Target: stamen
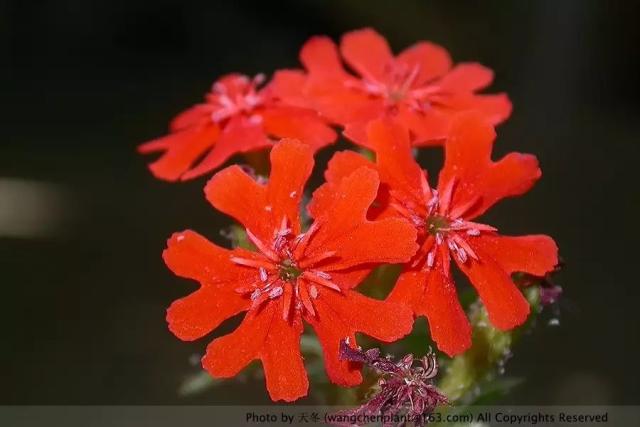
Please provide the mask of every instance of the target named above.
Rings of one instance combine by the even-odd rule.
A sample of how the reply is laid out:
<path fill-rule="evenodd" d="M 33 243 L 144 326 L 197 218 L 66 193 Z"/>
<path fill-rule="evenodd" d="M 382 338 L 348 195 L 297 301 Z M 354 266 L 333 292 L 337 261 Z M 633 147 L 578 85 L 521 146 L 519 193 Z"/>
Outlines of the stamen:
<path fill-rule="evenodd" d="M 458 245 L 459 246 L 472 258 L 476 260 L 478 260 L 479 259 L 477 255 L 468 243 L 460 236 L 456 234 L 452 237 Z"/>
<path fill-rule="evenodd" d="M 275 262 L 279 261 L 279 257 L 274 251 L 269 248 L 248 229 L 246 229 L 246 234 L 249 239 L 266 257 Z"/>
<path fill-rule="evenodd" d="M 428 268 L 430 269 L 433 267 L 435 260 L 435 251 L 433 250 L 429 252 L 427 256 L 427 261 L 426 263 Z"/>
<path fill-rule="evenodd" d="M 263 73 L 259 73 L 255 75 L 252 82 L 255 86 L 258 86 L 265 82 L 266 78 L 266 75 Z"/>
<path fill-rule="evenodd" d="M 301 234 L 297 236 L 294 242 L 295 247 L 293 253 L 294 257 L 298 259 L 301 258 L 305 250 L 309 243 L 311 238 L 319 228 L 320 225 L 318 221 L 314 221 L 314 222 L 306 232 Z"/>
<path fill-rule="evenodd" d="M 285 283 L 284 287 L 283 308 L 282 316 L 285 321 L 288 320 L 290 309 L 291 311 L 292 297 L 292 292 L 293 294 L 292 285 L 289 283 Z"/>
<path fill-rule="evenodd" d="M 342 292 L 342 289 L 338 285 L 311 272 L 305 271 L 302 275 L 304 278 L 322 286 L 329 288 L 338 292 Z"/>
<path fill-rule="evenodd" d="M 283 294 L 283 288 L 280 286 L 273 288 L 269 293 L 269 298 L 274 299 L 278 297 Z"/>
<path fill-rule="evenodd" d="M 299 264 L 301 268 L 306 268 L 312 266 L 332 257 L 338 252 L 335 251 L 326 251 L 315 256 L 301 260 Z"/>
<path fill-rule="evenodd" d="M 449 214 L 451 217 L 456 218 L 462 217 L 464 215 L 474 206 L 479 202 L 481 196 L 476 196 L 463 203 L 458 205 L 452 208 L 451 212 Z"/>
<path fill-rule="evenodd" d="M 259 268 L 259 273 L 260 279 L 262 282 L 266 282 L 268 278 L 268 275 L 266 269 L 262 267 Z"/>
<path fill-rule="evenodd" d="M 434 190 L 432 193 L 433 195 L 431 199 L 427 202 L 427 210 L 429 215 L 431 215 L 436 209 L 439 203 L 439 199 L 437 191 Z"/>
<path fill-rule="evenodd" d="M 305 285 L 300 285 L 296 288 L 299 289 L 299 296 L 302 303 L 305 308 L 311 315 L 311 316 L 315 316 L 315 311 L 311 300 L 308 293 Z"/>
<path fill-rule="evenodd" d="M 442 244 L 444 239 L 442 233 L 437 232 L 435 236 L 436 242 L 439 246 L 440 245 Z"/>
<path fill-rule="evenodd" d="M 220 82 L 215 82 L 212 87 L 212 91 L 221 94 L 225 94 L 227 91 L 227 89 L 225 85 Z"/>
<path fill-rule="evenodd" d="M 453 177 L 445 186 L 441 200 L 440 207 L 440 212 L 445 215 L 448 211 L 452 198 L 454 189 L 457 183 L 457 178 Z"/>
<path fill-rule="evenodd" d="M 250 124 L 254 125 L 258 125 L 262 123 L 263 121 L 262 115 L 254 114 L 250 116 L 248 120 Z"/>
<path fill-rule="evenodd" d="M 331 275 L 325 272 L 321 271 L 312 271 L 312 273 L 317 275 L 318 276 L 327 280 L 331 280 Z"/>
<path fill-rule="evenodd" d="M 459 259 L 462 263 L 464 263 L 466 262 L 468 258 L 467 257 L 466 251 L 462 248 L 459 248 L 457 252 L 457 255 Z"/>
<path fill-rule="evenodd" d="M 420 181 L 421 187 L 423 194 L 425 197 L 425 199 L 432 199 L 433 197 L 432 190 L 430 186 L 429 185 L 427 178 L 427 173 L 424 169 L 420 175 Z"/>
<path fill-rule="evenodd" d="M 317 298 L 319 294 L 318 290 L 316 286 L 312 284 L 310 287 L 309 291 L 311 298 L 315 299 Z"/>
<path fill-rule="evenodd" d="M 252 300 L 251 309 L 254 309 L 258 307 L 262 304 L 268 299 L 268 295 L 264 293 L 259 293 L 259 295 L 258 293 L 254 299 L 253 294 L 252 295 Z"/>
<path fill-rule="evenodd" d="M 249 259 L 240 257 L 233 256 L 230 259 L 233 263 L 249 267 L 270 269 L 274 267 L 272 264 L 266 261 Z"/>

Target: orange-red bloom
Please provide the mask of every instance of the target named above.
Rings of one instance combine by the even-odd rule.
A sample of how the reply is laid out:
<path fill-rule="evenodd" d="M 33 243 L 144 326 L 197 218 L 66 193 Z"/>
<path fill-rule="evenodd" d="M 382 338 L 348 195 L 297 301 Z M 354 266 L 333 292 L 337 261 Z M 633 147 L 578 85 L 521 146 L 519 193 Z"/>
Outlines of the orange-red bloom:
<path fill-rule="evenodd" d="M 415 228 L 404 219 L 394 217 L 370 222 L 365 215 L 378 190 L 379 182 L 378 174 L 369 168 L 356 169 L 335 187 L 334 202 L 327 205 L 305 232 L 301 229 L 299 207 L 305 184 L 313 168 L 312 150 L 307 145 L 290 140 L 278 143 L 271 152 L 271 176 L 267 184 L 258 183 L 237 166 L 231 166 L 216 174 L 205 187 L 206 197 L 213 206 L 238 220 L 244 227 L 256 250 L 221 248 L 191 230 L 173 235 L 163 255 L 166 263 L 175 274 L 198 281 L 201 287 L 192 294 L 173 303 L 168 310 L 167 318 L 171 331 L 183 340 L 194 340 L 207 334 L 229 317 L 247 311 L 243 321 L 235 331 L 211 342 L 202 361 L 204 368 L 216 377 L 233 377 L 252 360 L 261 360 L 265 373 L 267 388 L 272 399 L 291 401 L 307 394 L 308 382 L 299 346 L 304 321 L 308 322 L 317 334 L 323 349 L 326 371 L 332 382 L 346 386 L 360 383 L 362 376 L 355 365 L 338 359 L 340 341 L 347 337 L 355 344 L 355 332 L 361 332 L 384 341 L 397 340 L 411 331 L 412 313 L 405 305 L 371 299 L 352 290 L 377 263 L 407 262 L 417 249 Z"/>
<path fill-rule="evenodd" d="M 408 48 L 395 57 L 385 39 L 371 28 L 345 33 L 338 48 L 330 38 L 321 36 L 311 38 L 302 48 L 300 58 L 307 71 L 306 84 L 303 74 L 291 71 L 281 72 L 275 77 L 284 97 L 297 104 L 312 105 L 332 121 L 345 126 L 345 133 L 355 142 L 366 146 L 366 126 L 368 122 L 386 115 L 392 115 L 412 132 L 414 145 L 441 145 L 448 134 L 453 116 L 462 110 L 478 110 L 493 124 L 500 123 L 510 115 L 512 105 L 505 94 L 483 95 L 475 93 L 490 84 L 493 79 L 493 71 L 477 63 L 461 63 L 452 68 L 452 60 L 445 49 L 435 44 L 423 41 Z M 299 96 L 300 92 L 294 89 L 305 86 L 305 97 Z M 355 74 L 345 71 L 341 58 Z"/>
<path fill-rule="evenodd" d="M 335 132 L 323 122 L 314 110 L 288 105 L 275 95 L 269 84 L 260 90 L 259 86 L 264 80 L 264 75 L 258 75 L 253 79 L 237 74 L 229 74 L 214 83 L 210 92 L 206 95 L 205 102 L 191 107 L 174 118 L 170 125 L 170 131 L 168 135 L 141 145 L 138 150 L 142 153 L 163 152 L 159 159 L 150 164 L 150 169 L 156 177 L 170 181 L 191 179 L 211 171 L 219 167 L 233 155 L 268 148 L 276 142 L 271 137 L 281 138 L 286 137 L 300 139 L 315 150 L 333 142 L 336 137 Z"/>
<path fill-rule="evenodd" d="M 420 248 L 411 261 L 406 264 L 388 300 L 408 303 L 416 315 L 427 316 L 432 337 L 439 349 L 451 356 L 462 352 L 471 346 L 471 328 L 459 301 L 449 267 L 452 259 L 470 280 L 487 310 L 491 323 L 499 329 L 507 330 L 524 323 L 529 313 L 528 303 L 511 279 L 511 272 L 526 272 L 539 277 L 552 270 L 557 263 L 557 248 L 550 236 L 532 235 L 514 237 L 498 235 L 497 228 L 473 221 L 501 199 L 526 193 L 541 175 L 536 158 L 528 154 L 511 153 L 496 162 L 490 159 L 495 134 L 493 128 L 476 114 L 465 113 L 454 121 L 450 137 L 445 146 L 445 164 L 439 176 L 437 189 L 430 188 L 425 173 L 413 158 L 408 133 L 402 126 L 385 120 L 372 123 L 368 129 L 369 144 L 376 150 L 376 164 L 369 162 L 369 167 L 379 171 L 381 179 L 387 186 L 388 208 L 378 216 L 400 215 L 414 224 L 419 235 Z M 331 190 L 348 171 L 348 164 L 356 162 L 361 167 L 366 161 L 354 153 L 336 153 L 326 175 L 329 182 L 318 190 L 315 204 L 311 206 L 312 212 L 321 210 L 323 202 L 332 200 Z"/>

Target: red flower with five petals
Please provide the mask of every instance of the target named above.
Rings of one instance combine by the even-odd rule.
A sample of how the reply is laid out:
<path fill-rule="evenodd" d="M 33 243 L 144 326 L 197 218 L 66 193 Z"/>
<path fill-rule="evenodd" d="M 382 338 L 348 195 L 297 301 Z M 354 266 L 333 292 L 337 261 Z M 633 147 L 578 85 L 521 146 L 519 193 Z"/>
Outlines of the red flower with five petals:
<path fill-rule="evenodd" d="M 267 184 L 258 183 L 237 166 L 232 166 L 216 174 L 205 187 L 206 197 L 213 206 L 238 220 L 244 227 L 256 250 L 221 248 L 190 230 L 172 236 L 163 255 L 165 262 L 176 275 L 198 281 L 201 287 L 192 294 L 173 303 L 166 314 L 171 331 L 183 340 L 193 340 L 206 335 L 226 319 L 244 311 L 248 312 L 239 327 L 231 333 L 216 339 L 210 344 L 202 361 L 204 367 L 214 377 L 233 377 L 254 359 L 261 360 L 265 373 L 267 388 L 272 399 L 291 401 L 307 394 L 308 382 L 299 346 L 304 321 L 310 324 L 318 336 L 323 349 L 326 371 L 332 381 L 341 385 L 356 385 L 363 377 L 352 363 L 339 360 L 339 342 L 347 336 L 355 344 L 355 332 L 361 332 L 384 341 L 397 340 L 411 331 L 412 313 L 406 306 L 368 298 L 352 290 L 377 264 L 407 262 L 417 249 L 415 228 L 402 218 L 388 218 L 376 221 L 366 220 L 366 213 L 378 190 L 378 174 L 369 168 L 361 168 L 346 177 L 335 188 L 334 203 L 329 204 L 306 231 L 301 230 L 299 207 L 305 185 L 314 165 L 311 148 L 297 141 L 282 141 L 271 150 L 271 175 Z"/>
<path fill-rule="evenodd" d="M 237 74 L 229 74 L 214 83 L 204 102 L 191 107 L 174 118 L 170 125 L 170 135 L 142 144 L 138 149 L 140 153 L 162 152 L 161 157 L 150 165 L 150 169 L 155 176 L 161 179 L 171 181 L 191 179 L 207 173 L 219 167 L 233 155 L 268 148 L 274 144 L 272 137 L 282 138 L 286 137 L 298 139 L 306 143 L 315 150 L 331 143 L 337 138 L 335 132 L 323 122 L 314 110 L 288 105 L 276 96 L 269 85 L 261 89 L 258 86 L 264 82 L 264 75 L 258 75 L 253 79 Z"/>
<path fill-rule="evenodd" d="M 312 105 L 332 121 L 345 126 L 345 134 L 356 143 L 367 146 L 366 127 L 368 122 L 386 115 L 392 115 L 411 131 L 414 146 L 441 145 L 449 133 L 452 118 L 460 111 L 469 110 L 480 111 L 493 125 L 502 122 L 510 115 L 512 105 L 505 94 L 482 95 L 474 93 L 489 85 L 493 79 L 493 71 L 477 63 L 462 63 L 452 68 L 452 60 L 444 48 L 429 42 L 420 42 L 406 49 L 395 57 L 385 39 L 371 28 L 348 32 L 342 38 L 339 49 L 331 39 L 321 36 L 310 39 L 302 48 L 300 58 L 307 71 L 307 78 L 295 71 L 281 71 L 275 78 L 279 92 L 291 102 L 301 105 Z M 346 71 L 341 62 L 341 56 L 349 67 L 355 72 L 356 76 Z M 305 96 L 299 96 L 303 87 Z"/>
<path fill-rule="evenodd" d="M 539 277 L 552 270 L 557 263 L 557 248 L 555 242 L 546 235 L 508 236 L 499 235 L 494 227 L 473 221 L 502 198 L 526 193 L 541 175 L 536 157 L 512 152 L 495 163 L 490 159 L 495 134 L 493 128 L 476 114 L 464 113 L 453 122 L 450 138 L 445 145 L 445 164 L 439 176 L 437 189 L 432 189 L 427 182 L 426 174 L 413 158 L 408 133 L 401 125 L 386 120 L 373 122 L 368 129 L 369 144 L 376 150 L 376 165 L 352 152 L 337 153 L 332 160 L 326 174 L 327 182 L 314 193 L 315 205 L 311 205 L 312 212 L 320 206 L 319 200 L 332 200 L 331 191 L 349 171 L 349 164 L 365 165 L 380 172 L 381 179 L 386 185 L 385 197 L 386 208 L 378 217 L 400 215 L 414 224 L 419 235 L 420 248 L 411 261 L 406 264 L 388 300 L 408 303 L 416 315 L 427 317 L 431 335 L 440 350 L 452 356 L 466 350 L 471 344 L 471 327 L 459 302 L 450 270 L 451 258 L 471 281 L 487 310 L 491 323 L 499 329 L 507 330 L 522 324 L 528 316 L 529 305 L 510 277 L 513 272 L 526 272 Z"/>

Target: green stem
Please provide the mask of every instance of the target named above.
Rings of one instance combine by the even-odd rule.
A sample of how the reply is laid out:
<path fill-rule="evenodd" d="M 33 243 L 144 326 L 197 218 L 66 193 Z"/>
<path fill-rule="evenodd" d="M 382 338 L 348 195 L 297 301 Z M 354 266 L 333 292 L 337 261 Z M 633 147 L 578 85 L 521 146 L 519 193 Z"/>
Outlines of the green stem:
<path fill-rule="evenodd" d="M 452 403 L 467 397 L 479 385 L 495 376 L 497 367 L 511 354 L 511 347 L 519 336 L 525 325 L 511 331 L 501 331 L 491 326 L 486 309 L 477 301 L 471 305 L 469 316 L 473 331 L 473 345 L 469 350 L 462 354 L 453 358 L 448 365 L 439 383 L 439 389 L 446 394 Z M 538 286 L 530 286 L 523 291 L 531 306 L 531 314 L 528 323 L 539 313 L 540 304 L 539 291 Z"/>

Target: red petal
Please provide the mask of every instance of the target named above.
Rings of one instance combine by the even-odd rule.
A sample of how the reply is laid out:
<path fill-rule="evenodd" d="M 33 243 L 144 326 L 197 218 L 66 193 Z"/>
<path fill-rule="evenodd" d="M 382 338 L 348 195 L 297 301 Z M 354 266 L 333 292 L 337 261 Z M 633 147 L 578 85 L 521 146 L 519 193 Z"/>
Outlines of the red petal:
<path fill-rule="evenodd" d="M 492 95 L 478 95 L 474 96 L 470 108 L 480 112 L 484 115 L 489 122 L 495 125 L 504 122 L 511 114 L 512 110 L 512 106 L 511 102 L 506 94 L 496 94 Z"/>
<path fill-rule="evenodd" d="M 173 132 L 196 126 L 202 126 L 207 124 L 207 122 L 211 123 L 211 118 L 210 114 L 212 110 L 211 106 L 207 104 L 198 104 L 178 114 L 170 123 L 170 130 Z"/>
<path fill-rule="evenodd" d="M 462 111 L 476 111 L 487 121 L 492 125 L 496 125 L 504 121 L 510 116 L 512 109 L 512 105 L 506 94 L 476 95 L 469 93 L 458 93 L 439 96 L 434 100 L 441 108 L 439 109 L 452 117 Z"/>
<path fill-rule="evenodd" d="M 473 209 L 467 212 L 463 217 L 471 219 L 483 213 L 494 204 L 503 198 L 522 194 L 528 191 L 541 175 L 536 156 L 517 153 L 511 153 L 496 162 L 491 161 L 491 152 L 495 134 L 493 127 L 485 122 L 477 113 L 465 113 L 459 115 L 452 126 L 451 135 L 445 146 L 445 163 L 439 177 L 439 187 L 441 191 L 454 177 L 458 180 L 453 199 L 452 206 L 468 203 L 474 198 L 481 197 L 480 201 L 474 205 Z"/>
<path fill-rule="evenodd" d="M 261 310 L 253 310 L 248 313 L 238 328 L 229 334 L 216 339 L 207 347 L 207 351 L 202 360 L 202 365 L 213 377 L 228 378 L 236 375 L 253 360 L 257 359 L 264 345 L 273 320 L 281 313 L 276 304 L 265 304 Z"/>
<path fill-rule="evenodd" d="M 311 245 L 316 246 L 322 243 L 338 238 L 366 221 L 366 213 L 377 194 L 379 183 L 378 173 L 368 167 L 361 167 L 345 178 L 336 186 L 333 198 L 336 201 L 317 217 L 322 226 L 315 235 Z M 319 248 L 323 252 L 327 249 Z"/>
<path fill-rule="evenodd" d="M 416 229 L 404 220 L 393 218 L 370 222 L 366 218 L 367 211 L 376 196 L 379 182 L 376 172 L 367 167 L 362 167 L 340 182 L 334 197 L 335 202 L 316 219 L 321 225 L 305 252 L 306 258 L 313 258 L 327 252 L 335 252 L 336 261 L 323 267 L 327 270 L 339 270 L 365 263 L 378 262 L 394 263 L 407 261 L 416 251 Z"/>
<path fill-rule="evenodd" d="M 312 102 L 305 93 L 305 88 L 307 81 L 307 77 L 303 71 L 285 69 L 287 70 L 277 70 L 269 84 L 267 90 L 275 97 L 288 105 L 297 106 L 303 108 L 312 108 Z"/>
<path fill-rule="evenodd" d="M 241 283 L 251 277 L 251 271 L 245 268 L 239 267 L 229 259 L 237 252 L 219 247 L 197 233 L 188 230 L 183 232 L 173 234 L 167 243 L 167 247 L 163 253 L 163 258 L 168 267 L 178 276 L 195 280 L 206 286 L 215 286 Z M 242 256 L 250 256 L 251 253 L 245 255 L 243 251 Z"/>
<path fill-rule="evenodd" d="M 325 369 L 331 382 L 343 386 L 353 386 L 359 384 L 362 380 L 362 376 L 359 370 L 359 365 L 339 359 L 339 345 L 341 340 L 349 338 L 352 343 L 355 343 L 355 336 L 353 330 L 350 326 L 337 316 L 330 306 L 320 297 L 315 301 L 316 315 L 312 317 L 306 316 L 305 319 L 313 328 L 317 335 L 322 347 Z M 320 291 L 322 294 L 334 291 Z"/>
<path fill-rule="evenodd" d="M 467 350 L 471 345 L 471 327 L 464 311 L 459 301 L 455 286 L 450 276 L 443 274 L 441 263 L 436 262 L 433 269 L 426 276 L 426 284 L 424 296 L 420 308 L 416 313 L 427 316 L 431 337 L 436 343 L 439 349 L 452 357 Z"/>
<path fill-rule="evenodd" d="M 374 30 L 369 28 L 348 32 L 343 36 L 340 46 L 341 53 L 348 64 L 363 77 L 373 80 L 380 80 L 384 78 L 385 74 L 385 68 L 393 63 L 393 55 L 386 40 Z"/>
<path fill-rule="evenodd" d="M 402 202 L 413 202 L 418 205 L 424 205 L 425 203 L 422 187 L 423 177 L 423 171 L 415 160 L 411 151 L 411 146 L 407 129 L 395 122 L 387 119 L 372 122 L 368 128 L 368 137 L 369 143 L 376 153 L 376 161 L 381 180 L 390 185 L 392 194 L 400 194 Z"/>
<path fill-rule="evenodd" d="M 479 261 L 470 259 L 465 263 L 460 262 L 458 258 L 454 258 L 460 269 L 466 274 L 478 293 L 489 315 L 489 319 L 494 326 L 502 330 L 508 330 L 520 325 L 526 321 L 530 310 L 529 304 L 512 280 L 508 273 L 497 263 L 478 248 L 477 253 Z"/>
<path fill-rule="evenodd" d="M 537 276 L 543 276 L 554 269 L 558 262 L 558 249 L 552 238 L 544 235 L 506 236 L 483 234 L 478 237 L 467 240 L 474 250 L 477 248 L 497 262 L 506 273 L 525 272 Z"/>
<path fill-rule="evenodd" d="M 428 82 L 445 74 L 451 67 L 452 62 L 449 54 L 443 47 L 429 42 L 419 42 L 401 52 L 397 58 L 398 62 L 406 64 L 411 68 L 418 66 L 418 74 L 413 85 L 414 87 L 421 86 Z"/>
<path fill-rule="evenodd" d="M 396 341 L 411 332 L 413 323 L 413 318 L 410 308 L 403 304 L 398 304 L 386 301 L 382 301 L 367 297 L 355 291 L 348 290 L 342 293 L 321 290 L 320 298 L 330 307 L 332 311 L 350 327 L 352 331 L 362 333 L 385 342 Z"/>
<path fill-rule="evenodd" d="M 343 270 L 331 272 L 331 281 L 336 284 L 342 289 L 350 289 L 355 287 L 362 283 L 365 279 L 375 268 L 378 264 L 365 264 L 353 267 Z"/>
<path fill-rule="evenodd" d="M 283 216 L 288 219 L 288 223 L 296 234 L 300 231 L 299 216 L 299 205 L 303 195 L 305 184 L 313 170 L 314 162 L 312 151 L 309 146 L 294 140 L 283 140 L 272 149 L 270 154 L 271 166 L 271 171 L 267 189 L 267 204 L 271 206 L 272 222 L 272 230 L 281 224 Z"/>
<path fill-rule="evenodd" d="M 365 121 L 350 122 L 344 126 L 343 136 L 355 144 L 372 150 L 373 148 L 369 143 L 367 135 L 367 128 L 370 120 L 363 120 Z M 375 118 L 370 119 L 374 120 Z"/>
<path fill-rule="evenodd" d="M 273 401 L 283 400 L 290 402 L 306 395 L 308 390 L 308 378 L 303 363 L 303 358 L 300 351 L 300 336 L 303 330 L 302 323 L 299 318 L 292 324 L 282 319 L 282 317 L 276 314 L 273 319 L 260 354 L 264 370 L 267 388 Z"/>
<path fill-rule="evenodd" d="M 300 59 L 302 63 L 313 78 L 324 79 L 342 79 L 350 77 L 345 71 L 341 63 L 337 47 L 333 41 L 329 37 L 323 36 L 316 36 L 309 39 L 304 45 L 300 53 Z"/>
<path fill-rule="evenodd" d="M 182 176 L 183 180 L 191 179 L 205 174 L 219 167 L 226 161 L 235 154 L 244 153 L 261 149 L 271 146 L 271 141 L 267 138 L 261 125 L 251 123 L 244 117 L 236 116 L 238 117 L 232 117 L 222 131 L 218 140 L 213 148 L 202 161 Z"/>
<path fill-rule="evenodd" d="M 471 346 L 471 329 L 467 318 L 459 302 L 454 283 L 442 273 L 442 262 L 438 259 L 430 271 L 420 270 L 406 270 L 400 276 L 388 298 L 388 301 L 406 304 L 411 307 L 415 314 L 425 316 L 428 320 L 431 337 L 440 350 L 451 356 L 461 353 Z"/>
<path fill-rule="evenodd" d="M 272 107 L 264 110 L 262 114 L 264 122 L 264 129 L 268 134 L 281 138 L 291 138 L 298 139 L 307 144 L 315 151 L 334 142 L 338 135 L 319 117 L 317 113 L 311 110 L 294 107 Z"/>
<path fill-rule="evenodd" d="M 219 137 L 219 127 L 212 125 L 202 128 L 186 129 L 146 143 L 141 145 L 138 149 L 139 152 L 146 153 L 157 151 L 164 151 L 160 158 L 149 165 L 150 170 L 157 178 L 170 181 L 175 181 L 179 179 L 204 152 L 216 143 Z"/>
<path fill-rule="evenodd" d="M 354 89 L 344 87 L 342 83 L 338 86 L 325 84 L 313 83 L 311 93 L 314 98 L 314 104 L 316 108 L 323 116 L 328 118 L 332 122 L 343 125 L 361 122 L 365 124 L 370 120 L 375 119 L 384 114 L 386 108 L 384 103 L 384 99 L 380 97 L 371 97 L 365 92 Z"/>
<path fill-rule="evenodd" d="M 331 381 L 339 385 L 350 386 L 360 383 L 362 378 L 356 364 L 345 361 L 339 360 L 339 344 L 342 339 L 348 338 L 355 344 L 355 332 L 361 332 L 384 341 L 394 341 L 404 336 L 411 331 L 413 320 L 409 309 L 401 305 L 397 305 L 365 297 L 354 291 L 347 291 L 343 293 L 337 293 L 329 290 L 321 289 L 316 304 L 317 311 L 316 316 L 306 318 L 316 332 L 323 349 L 326 371 Z"/>
<path fill-rule="evenodd" d="M 313 192 L 313 196 L 307 207 L 310 214 L 314 218 L 330 207 L 334 202 L 337 189 L 342 179 L 348 176 L 361 167 L 368 167 L 374 170 L 376 169 L 375 164 L 363 156 L 353 151 L 342 151 L 334 154 L 328 163 L 327 168 L 324 174 L 326 182 Z"/>
<path fill-rule="evenodd" d="M 205 187 L 205 194 L 208 201 L 217 209 L 234 218 L 264 242 L 270 242 L 273 232 L 271 214 L 265 210 L 267 203 L 267 189 L 245 173 L 239 166 L 233 165 L 219 172 L 211 178 Z"/>
<path fill-rule="evenodd" d="M 225 320 L 249 308 L 247 299 L 230 289 L 209 286 L 202 288 L 186 297 L 174 301 L 167 311 L 166 319 L 169 325 L 169 329 L 179 338 L 186 341 L 198 339 L 215 329 Z"/>
<path fill-rule="evenodd" d="M 412 132 L 412 144 L 415 146 L 439 146 L 443 144 L 450 131 L 451 125 L 451 116 L 449 112 L 444 112 L 436 106 L 432 106 L 423 112 L 404 107 L 399 108 L 398 120 Z"/>
<path fill-rule="evenodd" d="M 438 82 L 438 87 L 444 92 L 473 92 L 489 85 L 493 79 L 493 72 L 492 70 L 477 63 L 461 63 L 457 65 Z"/>

